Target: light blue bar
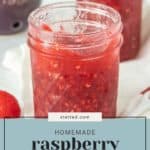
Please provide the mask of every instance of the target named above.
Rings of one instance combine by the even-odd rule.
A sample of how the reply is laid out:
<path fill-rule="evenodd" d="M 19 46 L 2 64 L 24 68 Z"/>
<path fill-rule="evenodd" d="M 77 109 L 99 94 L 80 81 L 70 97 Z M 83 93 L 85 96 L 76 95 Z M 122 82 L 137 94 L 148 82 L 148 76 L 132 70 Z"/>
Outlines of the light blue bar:
<path fill-rule="evenodd" d="M 42 119 L 22 119 L 18 120 L 7 120 L 6 123 L 6 150 L 32 150 L 32 141 L 35 140 L 47 140 L 49 141 L 53 139 L 62 140 L 70 140 L 72 136 L 57 136 L 54 134 L 54 130 L 57 129 L 95 129 L 96 131 L 96 135 L 94 136 L 73 136 L 75 137 L 81 140 L 81 141 L 86 139 L 89 140 L 119 140 L 120 142 L 117 150 L 145 150 L 145 119 L 119 119 L 103 120 L 102 122 L 92 123 L 67 123 L 51 123 L 46 120 Z M 110 150 L 112 149 L 107 149 Z"/>
<path fill-rule="evenodd" d="M 3 150 L 4 148 L 4 122 L 1 118 L 0 120 L 0 150 Z"/>
<path fill-rule="evenodd" d="M 147 122 L 147 143 L 146 141 L 147 145 L 147 150 L 150 150 L 150 119 L 148 119 Z"/>

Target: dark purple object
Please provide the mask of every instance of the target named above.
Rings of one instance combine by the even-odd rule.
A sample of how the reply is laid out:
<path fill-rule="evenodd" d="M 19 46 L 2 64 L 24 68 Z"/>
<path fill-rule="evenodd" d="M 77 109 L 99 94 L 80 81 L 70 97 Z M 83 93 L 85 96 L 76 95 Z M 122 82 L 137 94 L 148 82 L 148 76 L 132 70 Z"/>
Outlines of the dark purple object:
<path fill-rule="evenodd" d="M 40 5 L 41 1 L 42 0 L 0 0 L 0 34 L 8 34 L 15 33 L 21 31 L 27 27 L 27 18 L 30 12 L 32 11 Z"/>

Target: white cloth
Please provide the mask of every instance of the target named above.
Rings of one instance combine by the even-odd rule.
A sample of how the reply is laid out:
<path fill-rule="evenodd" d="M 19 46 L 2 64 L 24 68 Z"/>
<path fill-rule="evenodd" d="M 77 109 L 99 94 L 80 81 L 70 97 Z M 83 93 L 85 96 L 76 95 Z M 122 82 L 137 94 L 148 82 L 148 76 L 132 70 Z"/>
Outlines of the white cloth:
<path fill-rule="evenodd" d="M 29 50 L 25 43 L 22 45 L 16 48 L 12 49 L 7 52 L 6 53 L 4 59 L 2 63 L 3 67 L 3 70 L 9 70 L 9 72 L 8 73 L 0 74 L 1 79 L 3 75 L 4 80 L 3 78 L 2 82 L 3 81 L 2 85 L 0 82 L 1 87 L 5 90 L 10 91 L 14 94 L 22 105 L 23 107 L 22 109 L 23 115 L 28 116 L 33 116 L 34 114 L 33 109 L 34 111 L 32 97 L 32 87 L 30 63 L 30 59 Z M 11 75 L 8 77 L 4 75 L 6 75 Z M 10 81 L 8 80 L 9 78 L 10 80 Z M 8 87 L 6 88 L 3 87 Z M 13 76 L 12 74 L 13 72 Z M 12 90 L 13 88 L 13 92 Z"/>
<path fill-rule="evenodd" d="M 124 109 L 127 107 L 128 107 L 130 101 L 132 101 L 136 96 L 137 95 L 146 88 L 150 86 L 150 50 L 149 52 L 150 46 L 150 37 L 141 49 L 139 56 L 136 59 L 121 63 L 120 68 L 119 88 L 118 105 L 118 114 L 119 114 L 125 111 Z M 149 108 L 150 110 L 150 107 Z"/>
<path fill-rule="evenodd" d="M 131 116 L 135 117 L 137 116 L 141 116 L 145 117 L 146 116 L 148 118 L 150 118 L 150 91 L 149 91 L 144 94 L 140 94 L 133 99 L 132 99 L 129 101 L 128 102 L 125 108 L 123 109 L 125 110 L 118 115 L 122 116 Z"/>

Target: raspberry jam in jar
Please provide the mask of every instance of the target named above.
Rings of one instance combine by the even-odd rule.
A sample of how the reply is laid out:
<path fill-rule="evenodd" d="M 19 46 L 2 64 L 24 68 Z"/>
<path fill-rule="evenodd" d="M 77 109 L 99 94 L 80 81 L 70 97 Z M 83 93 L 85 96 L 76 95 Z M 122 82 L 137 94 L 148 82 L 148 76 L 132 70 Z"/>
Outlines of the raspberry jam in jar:
<path fill-rule="evenodd" d="M 142 0 L 77 0 L 80 1 L 88 1 L 100 3 L 106 4 L 114 8 L 120 12 L 122 18 L 124 29 L 123 28 L 124 43 L 121 49 L 121 61 L 122 61 L 134 58 L 136 57 L 139 51 L 140 47 L 140 42 L 141 24 L 141 16 L 142 4 Z"/>
<path fill-rule="evenodd" d="M 81 2 L 77 3 L 73 2 L 64 2 L 48 5 L 40 8 L 36 10 L 30 15 L 29 20 L 28 42 L 31 52 L 32 75 L 33 79 L 34 103 L 35 113 L 35 117 L 47 117 L 48 112 L 102 112 L 104 117 L 115 117 L 116 113 L 116 104 L 118 84 L 119 55 L 122 42 L 122 24 L 120 16 L 117 11 L 107 6 L 88 2 Z"/>

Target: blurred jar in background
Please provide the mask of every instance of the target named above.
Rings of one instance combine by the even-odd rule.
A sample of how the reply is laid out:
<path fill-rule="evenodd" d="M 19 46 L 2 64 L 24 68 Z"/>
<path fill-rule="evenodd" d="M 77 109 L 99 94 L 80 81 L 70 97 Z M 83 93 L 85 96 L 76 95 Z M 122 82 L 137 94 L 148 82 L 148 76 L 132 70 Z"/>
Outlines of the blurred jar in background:
<path fill-rule="evenodd" d="M 124 26 L 123 34 L 124 36 L 124 42 L 123 46 L 121 50 L 121 61 L 131 59 L 136 57 L 138 53 L 140 48 L 141 24 L 141 20 L 142 0 L 77 0 L 80 1 L 86 1 L 102 3 L 106 4 L 110 6 L 111 6 L 119 11 L 122 17 L 122 19 Z"/>
<path fill-rule="evenodd" d="M 18 32 L 24 30 L 27 26 L 27 18 L 30 12 L 36 8 L 40 5 L 41 0 L 0 0 L 0 34 L 9 34 Z"/>

